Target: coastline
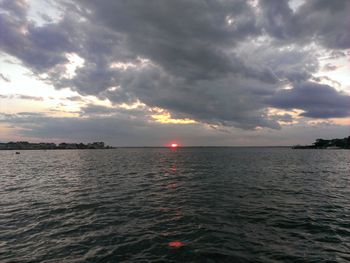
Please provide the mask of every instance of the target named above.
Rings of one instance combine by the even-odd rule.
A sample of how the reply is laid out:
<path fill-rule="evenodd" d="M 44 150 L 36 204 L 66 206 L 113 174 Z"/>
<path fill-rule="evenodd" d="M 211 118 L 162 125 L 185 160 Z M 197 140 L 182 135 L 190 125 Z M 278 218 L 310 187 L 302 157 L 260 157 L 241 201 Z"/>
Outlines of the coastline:
<path fill-rule="evenodd" d="M 318 139 L 311 145 L 296 145 L 291 148 L 294 149 L 332 149 L 330 150 L 339 149 L 350 149 L 350 136 L 349 136 L 342 139 L 332 139 L 328 140 L 324 139 Z"/>
<path fill-rule="evenodd" d="M 21 141 L 17 142 L 0 143 L 0 150 L 68 150 L 89 149 L 111 149 L 115 148 L 107 145 L 106 146 L 104 142 L 96 142 L 84 144 L 85 143 L 66 143 L 64 142 L 59 144 L 53 143 L 43 143 L 45 142 L 37 143 L 32 143 L 25 141 Z"/>

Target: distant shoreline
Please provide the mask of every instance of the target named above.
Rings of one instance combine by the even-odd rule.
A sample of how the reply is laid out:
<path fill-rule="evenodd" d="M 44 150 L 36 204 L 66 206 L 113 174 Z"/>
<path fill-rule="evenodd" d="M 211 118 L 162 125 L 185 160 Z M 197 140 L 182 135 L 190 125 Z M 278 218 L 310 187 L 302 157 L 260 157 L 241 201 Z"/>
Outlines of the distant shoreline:
<path fill-rule="evenodd" d="M 301 146 L 297 145 L 299 146 L 183 146 L 176 148 L 179 149 L 206 149 L 210 148 L 214 149 L 215 148 L 227 148 L 225 149 L 233 148 L 240 149 L 238 148 L 245 149 L 262 149 L 266 148 L 273 149 L 322 149 L 326 150 L 333 149 L 350 149 L 350 148 L 316 148 L 312 146 Z M 24 151 L 51 150 L 100 150 L 123 149 L 168 149 L 171 147 L 167 146 L 114 146 L 109 146 L 111 147 L 101 148 L 88 148 L 82 149 L 74 148 L 60 148 L 48 149 L 42 148 L 28 149 L 6 149 L 0 148 L 0 151 Z"/>
<path fill-rule="evenodd" d="M 291 148 L 296 149 L 350 149 L 350 136 L 347 137 L 342 139 L 332 139 L 328 140 L 322 139 L 318 139 L 311 145 L 296 145 Z"/>
<path fill-rule="evenodd" d="M 32 143 L 25 141 L 17 141 L 19 142 L 14 142 L 0 143 L 0 150 L 69 150 L 90 149 L 111 149 L 115 148 L 107 145 L 107 147 L 104 142 L 95 142 L 86 144 L 82 143 L 66 143 L 64 142 L 59 144 L 53 143 L 43 143 L 45 142 L 37 143 Z"/>
<path fill-rule="evenodd" d="M 69 143 L 63 142 L 58 144 L 50 142 L 33 143 L 25 141 L 18 141 L 16 142 L 12 142 L 0 143 L 0 150 L 42 150 L 76 150 L 99 149 L 114 149 L 131 148 L 129 149 L 138 148 L 169 148 L 169 146 L 111 146 L 107 145 L 103 142 L 94 142 L 85 144 L 83 143 Z M 321 139 L 317 139 L 312 145 L 276 146 L 180 146 L 177 148 L 277 148 L 306 149 L 350 149 L 350 136 L 342 139 L 333 139 L 329 140 Z"/>
<path fill-rule="evenodd" d="M 64 145 L 64 146 L 60 144 L 55 146 L 47 147 L 48 146 L 41 147 L 45 144 L 50 144 L 52 143 L 28 143 L 36 146 L 32 147 L 17 147 L 5 148 L 1 145 L 10 144 L 8 143 L 0 143 L 0 151 L 3 150 L 86 150 L 93 149 L 91 150 L 98 149 L 127 149 L 148 148 L 153 149 L 162 148 L 169 148 L 169 146 L 108 146 L 97 148 L 99 147 L 90 147 L 80 148 L 76 146 L 78 144 L 69 144 L 69 146 L 67 146 L 68 144 Z M 292 146 L 179 146 L 178 149 L 181 148 L 292 148 Z"/>

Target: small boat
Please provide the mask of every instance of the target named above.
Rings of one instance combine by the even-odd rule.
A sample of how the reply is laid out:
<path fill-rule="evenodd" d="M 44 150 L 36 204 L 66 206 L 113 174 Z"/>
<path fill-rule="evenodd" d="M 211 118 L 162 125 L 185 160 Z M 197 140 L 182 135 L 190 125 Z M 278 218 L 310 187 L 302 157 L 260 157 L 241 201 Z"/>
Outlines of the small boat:
<path fill-rule="evenodd" d="M 16 152 L 15 154 L 20 154 L 20 152 Z"/>

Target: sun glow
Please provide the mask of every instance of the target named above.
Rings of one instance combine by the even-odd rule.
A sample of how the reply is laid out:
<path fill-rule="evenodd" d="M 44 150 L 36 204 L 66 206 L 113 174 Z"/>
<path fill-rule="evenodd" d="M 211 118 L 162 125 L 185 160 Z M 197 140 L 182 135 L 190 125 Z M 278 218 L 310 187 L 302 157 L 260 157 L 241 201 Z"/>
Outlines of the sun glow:
<path fill-rule="evenodd" d="M 178 144 L 176 143 L 172 143 L 170 146 L 173 148 L 177 148 L 178 146 Z"/>
<path fill-rule="evenodd" d="M 172 118 L 171 114 L 165 110 L 160 108 L 154 107 L 155 108 L 151 108 L 150 112 L 155 114 L 150 115 L 155 121 L 164 124 L 193 124 L 197 123 L 196 121 L 188 118 L 180 119 L 176 119 Z"/>

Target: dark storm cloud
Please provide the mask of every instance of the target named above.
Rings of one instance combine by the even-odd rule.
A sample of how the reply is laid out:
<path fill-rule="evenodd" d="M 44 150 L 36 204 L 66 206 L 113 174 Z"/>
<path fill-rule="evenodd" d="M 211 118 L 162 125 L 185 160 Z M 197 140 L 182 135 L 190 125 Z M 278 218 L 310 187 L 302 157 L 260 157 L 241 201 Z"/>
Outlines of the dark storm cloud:
<path fill-rule="evenodd" d="M 294 12 L 290 7 L 287 0 L 260 0 L 260 7 L 263 12 L 263 26 L 267 33 L 279 40 L 290 42 L 308 43 L 312 41 L 316 41 L 329 48 L 338 49 L 343 49 L 350 48 L 350 33 L 349 29 L 350 23 L 350 19 L 349 15 L 350 9 L 350 2 L 347 0 L 307 0 Z"/>
<path fill-rule="evenodd" d="M 66 61 L 64 55 L 49 49 L 53 48 L 50 46 L 44 47 L 45 43 L 46 36 L 42 35 L 43 40 L 35 39 L 37 40 L 33 41 L 32 36 L 27 37 L 25 32 L 20 30 L 28 30 L 24 28 L 25 25 L 20 21 L 14 19 L 9 15 L 7 16 L 2 14 L 0 17 L 0 25 L 1 31 L 0 45 L 1 49 L 7 53 L 16 57 L 21 60 L 24 64 L 35 70 L 43 70 L 51 68 L 53 66 Z M 33 34 L 39 35 L 38 31 Z M 31 28 L 34 30 L 38 30 L 39 29 Z"/>
<path fill-rule="evenodd" d="M 115 46 L 124 51 L 119 59 L 137 64 L 137 57 L 151 61 L 145 67 L 122 70 L 113 70 L 109 66 L 113 61 L 109 55 L 112 51 L 98 45 L 99 57 L 88 57 L 87 66 L 77 71 L 77 77 L 71 82 L 80 92 L 104 96 L 115 102 L 131 101 L 138 99 L 150 106 L 162 107 L 169 110 L 174 114 L 213 124 L 232 125 L 246 129 L 252 129 L 257 126 L 279 128 L 275 121 L 269 120 L 258 97 L 263 94 L 271 93 L 278 81 L 269 69 L 246 65 L 243 59 L 230 50 L 246 37 L 258 35 L 259 31 L 256 25 L 254 10 L 244 1 L 221 2 L 183 1 L 170 2 L 158 1 L 141 2 L 129 1 L 103 1 L 98 4 L 92 1 L 83 1 L 82 5 L 93 11 L 86 17 L 91 21 L 98 21 L 100 26 L 116 34 Z M 105 89 L 118 85 L 121 89 L 112 92 Z M 234 18 L 233 26 L 228 24 L 230 17 Z M 116 16 L 116 10 L 124 10 Z M 116 60 L 121 53 L 117 53 Z"/>
<path fill-rule="evenodd" d="M 0 48 L 5 52 L 21 60 L 25 65 L 34 70 L 45 71 L 61 63 L 67 62 L 64 52 L 70 52 L 75 50 L 74 41 L 74 34 L 71 29 L 68 18 L 57 24 L 51 23 L 44 26 L 38 26 L 32 21 L 28 20 L 28 11 L 29 5 L 27 1 L 19 0 L 4 0 L 0 2 L 0 10 L 4 11 L 0 15 L 0 27 L 1 31 Z"/>
<path fill-rule="evenodd" d="M 303 36 L 311 36 L 329 48 L 342 49 L 350 48 L 350 33 L 349 29 L 350 23 L 350 19 L 349 15 L 350 9 L 350 2 L 347 0 L 335 0 L 331 1 L 327 0 L 312 0 L 310 1 L 305 1 L 305 4 L 301 6 L 296 15 L 297 25 L 302 31 Z"/>
<path fill-rule="evenodd" d="M 288 3 L 288 0 L 260 0 L 260 7 L 262 11 L 263 16 L 261 18 L 263 22 L 263 26 L 267 33 L 278 39 L 282 39 L 283 40 L 295 35 L 296 34 L 295 29 L 293 26 L 295 23 L 293 15 L 293 12 Z"/>
<path fill-rule="evenodd" d="M 98 3 L 94 1 L 81 1 L 81 5 L 93 11 L 86 17 L 91 21 L 97 21 L 98 25 L 106 27 L 119 36 L 116 44 L 128 51 L 129 61 L 138 57 L 149 59 L 172 77 L 179 77 L 185 79 L 189 84 L 193 81 L 221 77 L 228 75 L 239 74 L 245 77 L 262 78 L 273 82 L 273 77 L 266 72 L 255 72 L 230 50 L 238 43 L 250 36 L 256 36 L 259 32 L 252 7 L 245 1 L 223 1 L 219 2 L 211 1 L 164 1 L 154 0 L 145 2 L 135 1 L 117 1 L 103 0 Z M 234 24 L 228 25 L 227 20 L 234 16 Z M 112 62 L 107 60 L 102 62 Z"/>
<path fill-rule="evenodd" d="M 350 96 L 337 91 L 333 88 L 327 85 L 324 85 L 311 82 L 297 83 L 292 89 L 286 89 L 278 91 L 269 101 L 272 106 L 284 109 L 300 109 L 304 111 L 301 115 L 306 117 L 315 118 L 329 118 L 346 117 L 350 115 Z"/>
<path fill-rule="evenodd" d="M 305 111 L 304 116 L 319 118 L 349 116 L 349 111 L 332 104 L 323 96 L 315 96 L 313 100 L 302 100 L 301 95 L 312 89 L 310 80 L 319 67 L 315 48 L 301 48 L 313 42 L 325 48 L 339 49 L 350 47 L 347 26 L 347 0 L 307 0 L 296 11 L 292 11 L 287 0 L 261 0 L 257 7 L 244 0 L 224 1 L 191 1 L 185 0 L 173 1 L 155 0 L 143 1 L 87 0 L 59 2 L 64 13 L 59 21 L 38 26 L 28 18 L 28 6 L 21 5 L 22 1 L 1 1 L 1 8 L 8 11 L 0 14 L 1 38 L 0 47 L 3 51 L 19 59 L 37 74 L 47 73 L 47 80 L 57 88 L 69 87 L 83 95 L 93 95 L 103 99 L 108 99 L 113 103 L 131 103 L 138 100 L 150 107 L 160 107 L 170 111 L 173 116 L 192 119 L 212 125 L 233 126 L 249 130 L 257 127 L 280 128 L 278 116 L 269 116 L 267 108 L 271 106 L 287 109 L 297 108 Z M 84 65 L 76 70 L 74 78 L 64 77 L 64 64 L 68 62 L 65 54 L 73 52 L 84 59 Z M 82 110 L 82 115 L 114 114 L 113 110 L 90 105 Z M 293 88 L 289 91 L 275 91 L 287 84 Z M 345 95 L 334 92 L 333 98 L 343 100 Z M 294 96 L 304 102 L 290 101 L 288 96 Z M 326 112 L 317 111 L 316 107 L 329 108 Z M 328 50 L 340 56 L 341 50 Z M 328 92 L 332 87 L 317 90 Z M 290 122 L 286 115 L 285 122 Z"/>

